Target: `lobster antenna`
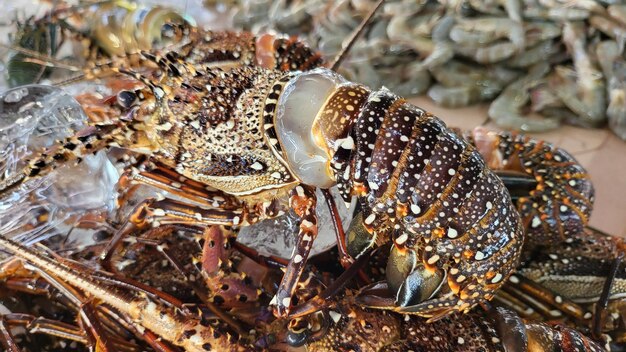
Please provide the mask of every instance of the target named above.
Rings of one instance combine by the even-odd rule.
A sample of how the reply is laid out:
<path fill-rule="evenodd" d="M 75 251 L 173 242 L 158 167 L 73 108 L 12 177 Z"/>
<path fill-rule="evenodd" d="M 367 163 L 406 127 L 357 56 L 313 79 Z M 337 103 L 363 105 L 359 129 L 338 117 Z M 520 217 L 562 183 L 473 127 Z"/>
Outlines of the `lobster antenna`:
<path fill-rule="evenodd" d="M 30 58 L 35 59 L 35 60 L 26 61 L 34 63 L 44 66 L 66 69 L 71 71 L 78 72 L 82 71 L 83 69 L 77 66 L 69 64 L 60 60 L 55 59 L 49 56 L 44 55 L 36 51 L 16 46 L 8 45 L 0 42 L 0 47 L 1 47 L 26 55 Z"/>
<path fill-rule="evenodd" d="M 620 265 L 624 258 L 624 253 L 619 253 L 612 263 L 599 299 L 596 305 L 593 324 L 592 329 L 592 336 L 597 339 L 600 339 L 604 321 L 603 320 L 603 312 L 606 311 L 608 303 L 610 297 L 611 289 L 616 278 Z"/>
<path fill-rule="evenodd" d="M 86 79 L 86 74 L 82 73 L 72 77 L 56 82 L 51 83 L 51 85 L 56 86 L 62 86 L 82 81 L 82 80 Z"/>
<path fill-rule="evenodd" d="M 130 76 L 144 84 L 145 86 L 149 87 L 156 99 L 159 101 L 168 93 L 161 87 L 160 87 L 147 77 L 138 72 L 132 70 L 128 70 L 123 68 L 118 68 L 114 67 L 110 69 L 115 72 L 116 72 Z"/>
<path fill-rule="evenodd" d="M 332 62 L 331 69 L 332 71 L 336 71 L 340 66 L 351 48 L 370 22 L 374 15 L 377 11 L 383 4 L 384 0 L 378 0 L 374 7 L 370 12 L 353 32 L 346 43 L 344 44 L 342 49 L 335 57 Z"/>

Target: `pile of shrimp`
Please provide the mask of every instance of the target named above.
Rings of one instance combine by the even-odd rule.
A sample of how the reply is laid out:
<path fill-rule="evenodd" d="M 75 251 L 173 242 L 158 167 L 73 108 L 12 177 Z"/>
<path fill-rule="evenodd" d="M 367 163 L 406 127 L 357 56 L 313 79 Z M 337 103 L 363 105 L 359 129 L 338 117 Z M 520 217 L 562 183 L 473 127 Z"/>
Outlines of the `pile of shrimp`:
<path fill-rule="evenodd" d="M 626 36 L 626 2 L 581 0 L 388 0 L 353 49 L 343 73 L 353 80 L 372 86 L 384 85 L 403 95 L 427 94 L 437 104 L 447 107 L 459 107 L 484 102 L 490 102 L 489 116 L 499 127 L 535 132 L 554 129 L 564 122 L 586 127 L 600 127 L 606 124 L 622 139 L 626 139 L 626 69 L 624 51 Z M 314 46 L 330 57 L 340 50 L 343 42 L 374 5 L 374 0 L 293 0 L 239 0 L 233 25 L 258 32 L 270 29 L 303 36 Z"/>

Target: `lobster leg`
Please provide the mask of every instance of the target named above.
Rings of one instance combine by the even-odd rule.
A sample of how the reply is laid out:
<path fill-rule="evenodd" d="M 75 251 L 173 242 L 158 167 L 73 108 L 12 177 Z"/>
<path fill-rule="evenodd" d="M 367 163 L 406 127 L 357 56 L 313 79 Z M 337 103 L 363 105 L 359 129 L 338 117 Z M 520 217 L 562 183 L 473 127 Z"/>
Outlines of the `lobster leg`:
<path fill-rule="evenodd" d="M 203 276 L 212 296 L 210 301 L 218 303 L 222 306 L 230 308 L 236 307 L 249 306 L 251 302 L 256 302 L 261 294 L 260 290 L 247 283 L 245 274 L 237 271 L 233 263 L 230 259 L 232 251 L 231 243 L 233 242 L 235 234 L 219 226 L 209 226 L 204 233 L 204 242 L 201 261 L 202 265 L 201 275 Z"/>
<path fill-rule="evenodd" d="M 237 321 L 217 306 L 217 303 L 222 304 L 221 297 L 218 300 L 211 289 L 211 294 L 207 291 L 207 287 L 201 284 L 196 278 L 198 276 L 203 276 L 202 272 L 193 273 L 189 268 L 179 261 L 174 254 L 169 249 L 167 245 L 162 243 L 143 239 L 139 239 L 138 242 L 156 247 L 157 249 L 185 279 L 192 288 L 201 301 L 206 303 L 207 309 L 241 333 L 243 330 Z M 207 228 L 207 232 L 214 227 L 213 226 Z"/>
<path fill-rule="evenodd" d="M 505 186 L 509 192 L 513 201 L 516 202 L 523 197 L 527 197 L 533 189 L 534 190 L 537 186 L 537 182 L 534 177 L 530 175 L 512 171 L 505 170 L 495 171 L 494 172 L 503 182 Z"/>
<path fill-rule="evenodd" d="M 624 257 L 624 253 L 620 252 L 611 265 L 601 294 L 599 300 L 596 305 L 595 315 L 592 327 L 592 334 L 597 340 L 601 340 L 601 334 L 602 328 L 604 324 L 604 313 L 606 313 L 611 290 L 621 263 L 622 263 Z"/>
<path fill-rule="evenodd" d="M 147 172 L 136 169 L 129 170 L 120 178 L 119 187 L 126 190 L 120 197 L 119 202 L 124 203 L 139 185 L 147 185 L 174 195 L 207 208 L 238 210 L 241 206 L 237 200 L 223 192 L 207 190 L 206 186 L 183 176 L 162 166 L 158 165 Z M 142 213 L 154 199 L 148 199 L 138 206 L 130 217 L 131 221 L 126 223 L 122 229 L 117 232 L 103 253 L 103 264 L 107 269 L 113 251 L 124 237 L 138 227 L 144 226 L 139 224 L 146 215 Z M 173 221 L 177 225 L 186 224 L 193 226 L 198 225 L 202 227 L 214 223 L 200 221 L 196 212 L 189 206 L 184 207 L 184 211 L 189 214 L 193 213 L 196 220 L 179 222 Z M 158 215 L 162 212 L 157 210 Z M 143 168 L 148 163 L 144 163 Z M 176 203 L 185 204 L 180 202 Z"/>
<path fill-rule="evenodd" d="M 8 351 L 12 352 L 21 350 L 16 343 L 10 330 L 12 326 L 21 325 L 30 333 L 43 333 L 81 343 L 87 345 L 89 341 L 86 336 L 85 332 L 76 326 L 59 321 L 34 316 L 29 314 L 15 313 L 11 313 L 0 316 L 0 341 L 4 347 Z"/>
<path fill-rule="evenodd" d="M 289 313 L 292 298 L 299 280 L 302 274 L 313 243 L 318 233 L 316 209 L 316 202 L 315 189 L 310 187 L 302 186 L 298 186 L 291 192 L 290 199 L 290 207 L 294 210 L 301 220 L 295 248 L 277 292 L 271 303 L 273 306 L 274 314 L 278 317 L 286 317 Z"/>
<path fill-rule="evenodd" d="M 238 242 L 234 242 L 233 246 L 241 253 L 252 260 L 256 263 L 262 266 L 271 268 L 280 269 L 284 268 L 288 265 L 289 261 L 283 258 L 275 256 L 266 256 L 261 254 L 254 249 L 244 245 Z"/>
<path fill-rule="evenodd" d="M 355 261 L 349 254 L 346 245 L 346 238 L 342 223 L 336 204 L 332 195 L 328 189 L 321 189 L 322 193 L 329 208 L 335 231 L 337 242 L 337 248 L 339 253 L 340 261 L 341 265 L 346 269 Z"/>
<path fill-rule="evenodd" d="M 207 190 L 206 186 L 181 175 L 172 170 L 161 165 L 157 165 L 149 170 L 140 170 L 136 169 L 130 170 L 122 175 L 119 186 L 123 189 L 128 189 L 140 184 L 147 185 L 199 204 L 203 206 L 219 208 L 230 208 L 239 207 L 239 203 L 235 198 L 220 191 Z"/>
<path fill-rule="evenodd" d="M 44 277 L 59 277 L 70 285 L 109 306 L 126 316 L 139 331 L 150 330 L 164 339 L 176 345 L 191 351 L 202 351 L 207 349 L 202 346 L 213 346 L 217 350 L 225 349 L 225 346 L 232 346 L 238 338 L 226 333 L 230 329 L 218 320 L 213 324 L 202 324 L 202 316 L 196 313 L 190 314 L 179 310 L 134 291 L 123 290 L 106 286 L 96 278 L 90 276 L 83 271 L 69 267 L 50 258 L 37 251 L 0 236 L 0 245 L 4 249 L 33 264 Z"/>
<path fill-rule="evenodd" d="M 105 265 L 110 261 L 113 252 L 122 239 L 137 229 L 149 226 L 157 227 L 161 225 L 171 224 L 202 227 L 213 225 L 224 225 L 229 226 L 238 225 L 246 220 L 244 209 L 230 210 L 224 210 L 216 208 L 204 208 L 171 199 L 163 199 L 159 200 L 152 198 L 144 201 L 137 206 L 126 222 L 113 237 L 105 249 L 102 258 Z"/>
<path fill-rule="evenodd" d="M 338 294 L 361 269 L 369 260 L 371 255 L 372 251 L 367 251 L 362 255 L 328 287 L 318 295 L 306 302 L 293 308 L 290 317 L 293 318 L 301 317 L 307 315 L 324 308 L 328 299 Z"/>
<path fill-rule="evenodd" d="M 96 347 L 97 350 L 105 352 L 117 351 L 113 343 L 112 339 L 108 338 L 107 334 L 104 330 L 104 328 L 97 315 L 95 305 L 91 302 L 85 302 L 81 307 L 79 312 L 80 322 L 92 342 Z"/>
<path fill-rule="evenodd" d="M 507 283 L 503 288 L 504 291 L 540 312 L 544 316 L 549 319 L 559 318 L 563 314 L 564 314 L 583 324 L 591 317 L 591 313 L 586 311 L 576 303 L 564 297 L 558 295 L 546 288 L 520 275 L 513 274 Z"/>

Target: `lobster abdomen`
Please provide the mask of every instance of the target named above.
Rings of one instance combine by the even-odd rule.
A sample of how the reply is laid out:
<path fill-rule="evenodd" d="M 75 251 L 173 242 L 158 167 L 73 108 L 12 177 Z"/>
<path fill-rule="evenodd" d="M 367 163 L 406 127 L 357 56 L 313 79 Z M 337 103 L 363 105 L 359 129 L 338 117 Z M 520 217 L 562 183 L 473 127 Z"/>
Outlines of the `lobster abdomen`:
<path fill-rule="evenodd" d="M 353 195 L 358 196 L 363 212 L 363 226 L 371 238 L 367 241 L 348 241 L 348 248 L 352 255 L 357 256 L 370 246 L 383 243 L 393 235 L 397 255 L 407 256 L 399 261 L 409 260 L 407 275 L 420 264 L 432 271 L 444 272 L 452 295 L 420 302 L 412 308 L 418 314 L 430 315 L 467 309 L 484 299 L 490 299 L 497 288 L 504 282 L 518 262 L 523 240 L 523 233 L 519 217 L 501 180 L 488 168 L 475 148 L 453 132 L 439 119 L 410 104 L 385 89 L 373 92 L 359 85 L 345 84 L 340 86 L 329 96 L 317 117 L 313 131 L 321 131 L 332 154 L 331 166 L 346 201 Z M 395 289 L 404 283 L 390 281 L 390 286 Z M 332 123 L 323 119 L 345 117 Z"/>

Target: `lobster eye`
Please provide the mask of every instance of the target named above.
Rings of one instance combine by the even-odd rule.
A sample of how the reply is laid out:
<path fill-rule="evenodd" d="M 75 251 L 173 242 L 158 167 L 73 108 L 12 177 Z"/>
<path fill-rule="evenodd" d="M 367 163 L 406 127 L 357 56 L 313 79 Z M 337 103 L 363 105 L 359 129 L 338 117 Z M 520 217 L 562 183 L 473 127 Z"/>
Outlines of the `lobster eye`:
<path fill-rule="evenodd" d="M 155 44 L 167 45 L 177 43 L 181 40 L 184 35 L 184 30 L 186 23 L 165 22 L 161 27 L 161 33 L 160 42 Z"/>
<path fill-rule="evenodd" d="M 173 24 L 174 23 L 166 23 L 162 25 L 161 30 L 161 34 L 162 38 L 173 39 L 176 35 L 178 28 L 178 26 Z"/>
<path fill-rule="evenodd" d="M 120 91 L 117 95 L 117 103 L 123 108 L 127 109 L 131 108 L 134 104 L 137 98 L 136 92 L 125 90 L 124 91 Z"/>

